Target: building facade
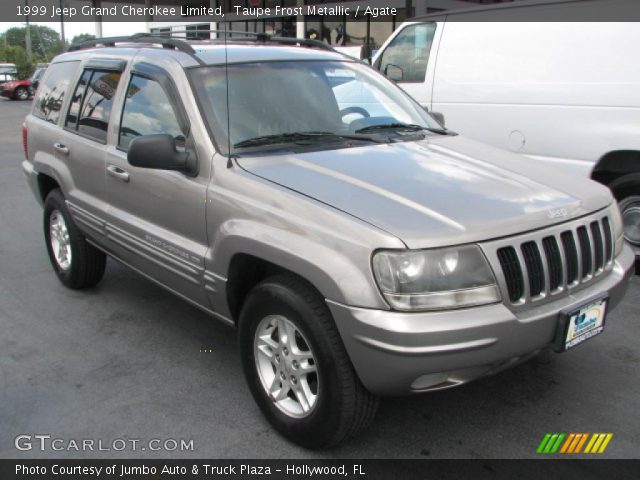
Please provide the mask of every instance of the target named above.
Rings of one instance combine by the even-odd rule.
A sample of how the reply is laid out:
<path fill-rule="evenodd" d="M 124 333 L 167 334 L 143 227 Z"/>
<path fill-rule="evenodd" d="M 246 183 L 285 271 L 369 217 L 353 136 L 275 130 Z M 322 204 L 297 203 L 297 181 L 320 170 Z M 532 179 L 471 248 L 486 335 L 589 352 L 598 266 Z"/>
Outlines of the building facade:
<path fill-rule="evenodd" d="M 315 39 L 334 46 L 360 46 L 365 45 L 375 51 L 405 19 L 415 16 L 486 4 L 509 2 L 514 0 L 314 0 L 196 0 L 188 2 L 189 7 L 220 7 L 225 14 L 225 24 L 208 21 L 207 17 L 180 17 L 170 22 L 159 22 L 150 17 L 147 22 L 147 30 L 153 33 L 163 33 L 195 39 L 212 38 L 216 34 L 209 34 L 208 30 L 230 30 L 234 32 L 246 32 L 263 33 L 282 36 Z M 268 8 L 274 13 L 279 6 L 279 11 L 286 10 L 292 11 L 296 7 L 311 6 L 330 8 L 339 13 L 333 16 L 325 15 L 262 15 L 253 16 L 238 15 L 235 7 L 246 8 Z M 356 20 L 352 15 L 339 14 L 341 7 L 347 7 L 353 12 L 358 5 L 363 12 L 366 7 L 381 9 L 388 7 L 395 9 L 395 15 L 374 15 L 361 16 Z M 146 0 L 146 5 L 155 5 L 156 1 L 163 5 L 172 4 L 171 0 Z M 177 0 L 172 0 L 177 6 L 184 3 Z M 229 33 L 238 37 L 241 33 Z"/>

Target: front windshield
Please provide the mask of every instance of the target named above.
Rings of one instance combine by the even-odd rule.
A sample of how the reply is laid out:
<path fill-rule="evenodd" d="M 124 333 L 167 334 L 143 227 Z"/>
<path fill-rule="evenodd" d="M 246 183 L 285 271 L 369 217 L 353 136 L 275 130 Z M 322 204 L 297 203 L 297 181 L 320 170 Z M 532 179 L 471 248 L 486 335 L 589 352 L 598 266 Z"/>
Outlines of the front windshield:
<path fill-rule="evenodd" d="M 299 141 L 303 134 L 315 135 L 315 142 L 329 142 L 341 136 L 352 140 L 371 141 L 372 136 L 396 135 L 401 131 L 417 131 L 441 128 L 422 108 L 391 82 L 364 65 L 347 61 L 286 61 L 239 64 L 230 64 L 226 72 L 224 66 L 204 67 L 192 70 L 192 78 L 205 115 L 212 126 L 218 147 L 224 152 L 231 153 L 247 148 Z"/>

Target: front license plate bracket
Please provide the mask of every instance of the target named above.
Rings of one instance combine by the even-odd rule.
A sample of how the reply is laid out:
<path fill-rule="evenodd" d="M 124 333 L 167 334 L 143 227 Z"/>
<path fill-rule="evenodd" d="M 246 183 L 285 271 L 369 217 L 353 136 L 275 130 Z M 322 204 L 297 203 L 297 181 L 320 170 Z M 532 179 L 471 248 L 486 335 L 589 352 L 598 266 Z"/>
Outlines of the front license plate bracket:
<path fill-rule="evenodd" d="M 558 323 L 555 341 L 555 352 L 564 352 L 573 348 L 580 344 L 603 332 L 608 304 L 608 296 L 601 297 L 585 302 L 579 307 L 561 312 Z"/>

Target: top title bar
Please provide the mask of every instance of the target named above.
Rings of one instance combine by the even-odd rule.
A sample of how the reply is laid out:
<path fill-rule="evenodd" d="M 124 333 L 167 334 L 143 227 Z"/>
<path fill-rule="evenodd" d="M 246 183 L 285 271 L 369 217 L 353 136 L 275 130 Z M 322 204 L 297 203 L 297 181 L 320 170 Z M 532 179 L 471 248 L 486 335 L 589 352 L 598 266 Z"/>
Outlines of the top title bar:
<path fill-rule="evenodd" d="M 113 22 L 221 22 L 279 18 L 294 18 L 298 20 L 310 17 L 334 21 L 371 21 L 392 22 L 412 17 L 447 16 L 447 21 L 640 21 L 640 2 L 633 0 L 522 0 L 505 3 L 481 3 L 468 0 L 469 8 L 460 8 L 461 1 L 449 2 L 441 0 L 437 2 L 437 9 L 427 0 L 393 0 L 389 1 L 367 0 L 324 2 L 315 0 L 145 0 L 4 0 L 5 7 L 0 12 L 0 20 L 10 22 L 85 22 L 90 21 Z"/>

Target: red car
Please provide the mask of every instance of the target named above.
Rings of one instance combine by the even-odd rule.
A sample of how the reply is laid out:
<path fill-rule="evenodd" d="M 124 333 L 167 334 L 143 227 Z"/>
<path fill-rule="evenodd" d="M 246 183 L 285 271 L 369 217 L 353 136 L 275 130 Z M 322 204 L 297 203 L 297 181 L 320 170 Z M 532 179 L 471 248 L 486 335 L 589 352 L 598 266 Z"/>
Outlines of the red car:
<path fill-rule="evenodd" d="M 32 90 L 31 81 L 27 79 L 23 80 L 17 80 L 5 82 L 0 85 L 0 95 L 7 98 L 15 100 L 28 100 L 32 94 Z"/>

